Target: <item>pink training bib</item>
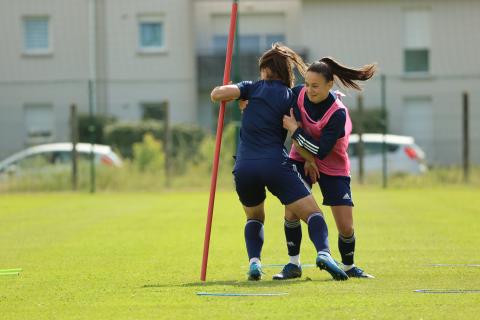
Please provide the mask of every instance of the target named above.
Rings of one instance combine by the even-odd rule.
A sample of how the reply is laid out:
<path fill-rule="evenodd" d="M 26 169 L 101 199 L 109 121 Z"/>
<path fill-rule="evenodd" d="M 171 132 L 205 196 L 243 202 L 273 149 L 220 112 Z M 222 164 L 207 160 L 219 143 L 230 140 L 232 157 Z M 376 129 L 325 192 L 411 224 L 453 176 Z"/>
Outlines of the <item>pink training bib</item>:
<path fill-rule="evenodd" d="M 315 157 L 315 160 L 320 172 L 328 175 L 337 176 L 350 176 L 350 163 L 347 152 L 349 141 L 349 137 L 352 130 L 352 125 L 348 110 L 343 104 L 339 98 L 344 95 L 338 91 L 334 92 L 338 97 L 322 118 L 317 122 L 312 120 L 308 115 L 304 107 L 304 99 L 306 92 L 305 86 L 300 92 L 297 101 L 301 116 L 302 122 L 302 129 L 316 140 L 320 140 L 323 129 L 328 122 L 333 113 L 342 108 L 345 109 L 346 114 L 345 131 L 344 137 L 338 139 L 333 148 L 324 159 L 321 160 Z M 295 160 L 303 162 L 305 161 L 300 155 L 296 149 L 295 145 L 292 146 L 289 157 Z"/>

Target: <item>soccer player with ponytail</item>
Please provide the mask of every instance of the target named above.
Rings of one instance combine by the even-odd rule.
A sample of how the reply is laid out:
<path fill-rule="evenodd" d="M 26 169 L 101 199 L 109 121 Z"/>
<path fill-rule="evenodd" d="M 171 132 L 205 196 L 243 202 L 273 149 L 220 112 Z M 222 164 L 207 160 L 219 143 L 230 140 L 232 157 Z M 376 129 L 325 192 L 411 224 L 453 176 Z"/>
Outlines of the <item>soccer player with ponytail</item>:
<path fill-rule="evenodd" d="M 262 275 L 260 258 L 264 239 L 263 226 L 265 217 L 264 202 L 266 196 L 265 187 L 285 205 L 291 215 L 290 219 L 305 221 L 308 225 L 308 232 L 317 252 L 316 262 L 320 269 L 326 269 L 336 281 L 349 279 L 344 271 L 336 265 L 330 254 L 327 226 L 322 214 L 309 189 L 296 171 L 294 165 L 288 162 L 284 146 L 287 130 L 283 128 L 283 117 L 288 114 L 296 99 L 291 89 L 294 83 L 293 65 L 297 67 L 302 74 L 306 71 L 306 66 L 300 56 L 287 47 L 275 43 L 271 49 L 265 52 L 259 60 L 260 81 L 245 81 L 235 84 L 216 87 L 211 93 L 211 99 L 215 102 L 235 99 L 248 100 L 248 106 L 243 113 L 240 132 L 240 140 L 236 155 L 235 167 L 233 171 L 237 193 L 245 211 L 247 219 L 244 230 L 246 246 L 249 259 L 248 280 L 260 280 Z M 313 161 L 310 166 L 315 167 Z"/>
<path fill-rule="evenodd" d="M 292 88 L 297 97 L 295 106 L 283 120 L 284 128 L 288 130 L 292 136 L 293 144 L 289 157 L 291 162 L 310 185 L 318 182 L 323 196 L 323 204 L 330 207 L 335 220 L 338 231 L 338 246 L 342 259 L 343 269 L 349 277 L 366 278 L 374 278 L 354 265 L 355 237 L 353 222 L 353 204 L 350 186 L 350 165 L 347 151 L 352 125 L 349 115 L 348 110 L 341 101 L 339 93 L 331 91 L 335 81 L 347 88 L 362 90 L 357 81 L 366 81 L 374 75 L 376 68 L 375 64 L 369 64 L 357 69 L 347 67 L 342 65 L 330 57 L 325 57 L 309 66 L 305 75 L 305 84 Z M 285 231 L 288 253 L 290 257 L 290 261 L 281 272 L 272 278 L 278 280 L 289 279 L 301 277 L 302 272 L 299 258 L 302 233 L 299 219 L 286 206 L 285 211 Z M 305 161 L 313 157 L 315 162 Z"/>

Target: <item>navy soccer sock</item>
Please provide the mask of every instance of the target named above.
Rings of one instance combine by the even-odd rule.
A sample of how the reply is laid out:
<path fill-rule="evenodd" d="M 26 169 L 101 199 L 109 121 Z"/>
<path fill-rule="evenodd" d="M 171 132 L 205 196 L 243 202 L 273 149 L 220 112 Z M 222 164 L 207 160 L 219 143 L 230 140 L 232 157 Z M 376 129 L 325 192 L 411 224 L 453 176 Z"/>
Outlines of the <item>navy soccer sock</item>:
<path fill-rule="evenodd" d="M 317 251 L 318 252 L 322 251 L 323 252 L 330 252 L 328 240 L 328 228 L 325 221 L 323 217 L 320 213 L 313 213 L 308 219 L 308 229 L 310 238 L 314 245 Z"/>
<path fill-rule="evenodd" d="M 338 246 L 342 259 L 342 263 L 347 266 L 352 265 L 354 264 L 354 260 L 355 242 L 356 238 L 354 233 L 349 237 L 345 237 L 339 234 L 338 241 Z"/>
<path fill-rule="evenodd" d="M 249 259 L 256 258 L 260 261 L 261 251 L 263 246 L 264 238 L 263 223 L 258 220 L 250 219 L 246 221 L 244 233 L 247 251 Z"/>
<path fill-rule="evenodd" d="M 295 221 L 289 221 L 285 219 L 284 226 L 285 235 L 287 244 L 288 252 L 288 256 L 295 256 L 299 255 L 300 251 L 300 247 L 302 238 L 302 233 L 301 224 L 299 220 Z"/>

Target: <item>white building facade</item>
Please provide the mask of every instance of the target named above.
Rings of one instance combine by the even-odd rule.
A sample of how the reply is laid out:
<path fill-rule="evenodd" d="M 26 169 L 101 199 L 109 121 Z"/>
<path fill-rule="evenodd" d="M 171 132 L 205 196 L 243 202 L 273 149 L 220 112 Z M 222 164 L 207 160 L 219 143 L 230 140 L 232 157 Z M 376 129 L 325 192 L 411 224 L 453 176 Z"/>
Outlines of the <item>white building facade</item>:
<path fill-rule="evenodd" d="M 364 84 L 363 96 L 365 108 L 379 108 L 385 104 L 388 116 L 387 125 L 389 133 L 413 136 L 426 153 L 428 163 L 441 165 L 460 164 L 462 159 L 462 92 L 468 92 L 470 111 L 470 158 L 473 163 L 480 163 L 480 133 L 473 129 L 480 121 L 480 64 L 477 59 L 480 47 L 480 23 L 480 1 L 470 0 L 451 1 L 443 0 L 424 0 L 412 1 L 390 0 L 348 0 L 342 1 L 320 0 L 264 1 L 239 1 L 239 36 L 245 38 L 244 47 L 249 45 L 248 40 L 257 37 L 257 43 L 261 43 L 265 33 L 275 33 L 283 35 L 285 44 L 306 52 L 307 60 L 311 62 L 325 56 L 332 56 L 347 66 L 359 66 L 374 62 L 379 64 L 378 76 Z M 199 52 L 215 49 L 217 34 L 226 34 L 228 27 L 227 16 L 231 7 L 231 1 L 197 0 L 195 8 L 196 24 L 196 47 Z M 349 90 L 345 99 L 346 105 L 353 109 L 357 107 L 357 92 Z M 251 73 L 240 68 L 241 79 L 252 79 Z M 385 103 L 382 99 L 382 84 L 380 75 L 385 75 Z M 200 109 L 206 108 L 206 97 L 200 92 Z M 221 73 L 217 76 L 221 81 Z"/>
<path fill-rule="evenodd" d="M 212 86 L 220 83 L 223 77 L 224 50 L 228 31 L 231 0 L 24 0 L 20 1 L 0 0 L 0 137 L 0 158 L 31 144 L 69 139 L 69 106 L 75 102 L 83 113 L 89 109 L 89 80 L 94 80 L 94 112 L 114 116 L 120 120 L 140 120 L 146 108 L 168 104 L 172 123 L 193 122 L 209 128 L 214 127 L 216 120 L 215 107 L 209 102 L 209 92 Z M 346 65 L 357 66 L 377 61 L 379 68 L 379 75 L 365 84 L 363 93 L 365 108 L 379 108 L 382 104 L 380 73 L 385 75 L 385 104 L 388 109 L 388 133 L 411 135 L 426 152 L 429 163 L 444 165 L 460 163 L 462 138 L 462 92 L 469 92 L 471 162 L 480 164 L 480 133 L 473 129 L 480 121 L 480 66 L 477 58 L 480 47 L 480 1 L 472 0 L 449 1 L 445 0 L 352 0 L 338 1 L 316 0 L 240 0 L 238 30 L 239 57 L 232 68 L 232 77 L 255 80 L 257 73 L 255 59 L 275 41 L 281 41 L 298 51 L 310 62 L 325 56 L 333 56 Z M 355 109 L 357 92 L 349 91 L 345 100 L 350 108 Z"/>
<path fill-rule="evenodd" d="M 337 58 L 347 65 L 356 66 L 372 62 L 378 62 L 380 74 L 385 74 L 386 105 L 388 112 L 388 129 L 390 133 L 414 136 L 415 140 L 426 152 L 429 163 L 443 165 L 460 164 L 462 157 L 462 92 L 468 92 L 470 105 L 470 139 L 471 159 L 473 163 L 480 163 L 480 133 L 473 128 L 480 122 L 480 64 L 477 59 L 480 48 L 480 34 L 473 30 L 480 30 L 480 2 L 473 0 L 448 1 L 442 0 L 398 1 L 365 0 L 359 1 L 352 0 L 344 1 L 304 0 L 302 8 L 301 42 L 308 46 L 312 59 L 329 55 Z M 381 105 L 381 91 L 380 76 L 366 83 L 364 94 L 366 107 Z M 356 107 L 355 93 L 351 91 L 346 100 L 351 109 Z"/>
<path fill-rule="evenodd" d="M 91 106 L 96 114 L 105 114 L 125 121 L 141 119 L 145 108 L 169 106 L 170 119 L 173 123 L 197 121 L 197 100 L 195 56 L 192 17 L 192 2 L 188 0 L 135 1 L 121 0 L 24 0 L 20 1 L 0 0 L 0 38 L 2 42 L 0 53 L 0 147 L 0 159 L 29 145 L 70 139 L 69 118 L 70 104 L 76 104 L 82 113 L 88 113 Z"/>

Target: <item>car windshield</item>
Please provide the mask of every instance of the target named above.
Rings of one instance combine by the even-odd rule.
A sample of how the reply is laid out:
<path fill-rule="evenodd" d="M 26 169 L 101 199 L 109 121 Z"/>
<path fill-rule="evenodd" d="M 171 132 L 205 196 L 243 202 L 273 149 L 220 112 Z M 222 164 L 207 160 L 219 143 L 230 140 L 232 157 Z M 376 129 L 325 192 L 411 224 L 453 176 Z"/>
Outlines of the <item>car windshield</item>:
<path fill-rule="evenodd" d="M 69 152 L 61 151 L 53 151 L 51 152 L 44 152 L 30 155 L 22 159 L 21 159 L 14 163 L 17 167 L 22 168 L 39 168 L 48 165 L 66 164 L 70 162 L 71 157 Z"/>
<path fill-rule="evenodd" d="M 363 143 L 364 147 L 364 154 L 365 156 L 372 155 L 378 155 L 382 154 L 383 150 L 383 143 L 379 142 L 365 142 Z M 353 157 L 358 156 L 358 143 L 350 143 L 349 145 L 348 152 L 349 156 Z M 394 152 L 399 149 L 399 145 L 397 144 L 388 143 L 386 144 L 387 148 L 387 152 Z"/>

